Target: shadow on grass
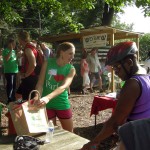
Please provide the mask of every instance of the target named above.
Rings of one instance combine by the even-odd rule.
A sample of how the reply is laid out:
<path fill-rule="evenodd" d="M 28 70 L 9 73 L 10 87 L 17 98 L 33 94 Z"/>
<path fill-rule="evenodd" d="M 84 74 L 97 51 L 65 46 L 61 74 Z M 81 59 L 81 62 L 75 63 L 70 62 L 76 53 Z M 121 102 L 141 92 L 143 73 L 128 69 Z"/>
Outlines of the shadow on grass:
<path fill-rule="evenodd" d="M 95 126 L 83 127 L 78 127 L 74 129 L 74 133 L 84 138 L 91 140 L 99 133 L 103 126 L 102 122 L 101 124 L 97 124 L 96 129 Z"/>
<path fill-rule="evenodd" d="M 97 134 L 98 136 L 98 134 L 101 130 L 103 126 L 102 122 L 101 124 L 97 124 L 96 129 L 95 126 L 83 127 L 78 127 L 74 129 L 74 133 L 80 136 L 89 140 L 95 139 L 94 138 Z M 100 150 L 109 150 L 115 147 L 116 146 L 116 142 L 118 142 L 118 138 L 119 139 L 117 134 L 114 134 L 108 138 L 102 142 L 101 142 L 100 146 Z"/>

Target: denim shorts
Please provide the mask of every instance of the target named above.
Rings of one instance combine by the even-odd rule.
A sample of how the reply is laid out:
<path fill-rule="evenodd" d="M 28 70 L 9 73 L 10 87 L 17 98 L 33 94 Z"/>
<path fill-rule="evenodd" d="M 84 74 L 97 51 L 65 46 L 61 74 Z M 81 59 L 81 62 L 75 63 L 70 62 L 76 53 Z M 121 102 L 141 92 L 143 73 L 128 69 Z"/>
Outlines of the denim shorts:
<path fill-rule="evenodd" d="M 90 76 L 90 80 L 91 82 L 94 78 L 99 80 L 100 76 L 99 72 L 91 72 Z"/>

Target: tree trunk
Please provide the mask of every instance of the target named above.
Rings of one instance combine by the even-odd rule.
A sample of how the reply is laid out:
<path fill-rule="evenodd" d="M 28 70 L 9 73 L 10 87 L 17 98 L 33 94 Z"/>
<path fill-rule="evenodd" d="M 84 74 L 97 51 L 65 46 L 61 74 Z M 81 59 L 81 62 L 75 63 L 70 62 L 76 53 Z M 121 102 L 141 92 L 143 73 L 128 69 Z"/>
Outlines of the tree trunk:
<path fill-rule="evenodd" d="M 114 8 L 110 8 L 108 4 L 105 3 L 103 16 L 102 19 L 102 26 L 111 26 L 112 21 L 114 13 Z"/>

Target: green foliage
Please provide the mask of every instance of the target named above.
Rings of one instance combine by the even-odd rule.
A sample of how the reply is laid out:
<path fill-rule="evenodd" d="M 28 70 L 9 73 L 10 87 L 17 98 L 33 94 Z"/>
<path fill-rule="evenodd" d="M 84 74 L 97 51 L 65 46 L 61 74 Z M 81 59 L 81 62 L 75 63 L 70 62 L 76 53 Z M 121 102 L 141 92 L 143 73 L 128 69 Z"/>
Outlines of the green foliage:
<path fill-rule="evenodd" d="M 128 1 L 124 0 L 120 0 L 116 1 L 112 0 L 105 0 L 105 2 L 115 9 L 118 10 L 120 10 L 120 6 L 124 6 L 124 4 Z"/>
<path fill-rule="evenodd" d="M 9 29 L 18 29 L 16 30 L 23 29 L 30 30 L 37 38 L 40 33 L 40 35 L 49 34 L 58 34 L 66 32 L 79 32 L 83 28 L 87 28 L 93 26 L 98 26 L 103 25 L 103 22 L 105 22 L 104 25 L 110 25 L 112 17 L 115 13 L 122 11 L 122 7 L 129 4 L 133 2 L 132 0 L 116 0 L 118 1 L 110 0 L 19 0 L 21 1 L 15 0 L 1 0 L 0 7 L 0 20 L 5 21 L 9 25 Z M 145 13 L 148 14 L 149 6 L 150 2 L 148 0 L 144 1 L 136 1 L 136 5 L 139 7 L 141 6 L 145 9 Z M 118 27 L 121 27 L 127 29 L 129 26 L 129 29 L 133 27 L 133 25 L 120 24 Z M 119 23 L 116 22 L 115 26 L 117 26 Z"/>
<path fill-rule="evenodd" d="M 0 19 L 9 22 L 15 22 L 14 17 L 16 17 L 16 20 L 20 21 L 22 18 L 22 12 L 21 14 L 19 13 L 24 11 L 25 10 L 29 11 L 31 7 L 32 9 L 33 10 L 37 10 L 38 13 L 40 11 L 47 15 L 54 15 L 56 12 L 56 15 L 64 15 L 66 11 L 67 12 L 73 12 L 79 10 L 90 9 L 94 8 L 93 3 L 96 1 L 94 0 L 88 0 L 88 2 L 85 0 L 73 0 L 75 1 L 69 0 L 22 0 L 18 2 L 18 0 L 10 0 L 12 1 L 6 0 L 2 0 L 1 2 L 0 9 L 1 17 Z M 12 14 L 14 15 L 11 15 Z"/>
<path fill-rule="evenodd" d="M 105 4 L 103 0 L 97 0 L 96 4 L 95 2 L 94 5 L 94 9 L 90 9 L 88 10 L 86 9 L 82 11 L 76 12 L 76 15 L 75 13 L 78 22 L 80 22 L 83 26 L 84 28 L 88 28 L 92 26 L 100 26 L 102 23 L 102 19 L 104 11 L 104 4 Z"/>
<path fill-rule="evenodd" d="M 1 0 L 0 7 L 0 15 L 1 13 L 0 20 L 6 21 L 9 25 L 10 24 L 14 22 L 21 22 L 22 18 L 17 11 L 17 9 L 24 9 L 26 5 L 26 1 L 25 0 L 23 1 L 19 1 L 19 2 L 16 0 L 10 0 L 12 1 L 6 0 Z"/>
<path fill-rule="evenodd" d="M 8 0 L 2 0 L 1 2 L 0 9 L 1 17 L 0 15 L 0 20 L 7 22 L 7 24 L 12 28 L 32 30 L 30 31 L 35 33 L 33 34 L 35 35 L 42 34 L 57 34 L 69 31 L 70 32 L 78 32 L 82 27 L 83 29 L 83 25 L 79 22 L 76 14 L 80 11 L 94 9 L 94 6 L 95 0 L 65 0 L 22 0 L 18 2 L 17 0 L 12 0 L 11 2 Z"/>
<path fill-rule="evenodd" d="M 145 16 L 150 16 L 150 0 L 136 0 L 136 3 L 135 3 L 138 8 L 142 8 L 143 12 L 144 12 Z"/>
<path fill-rule="evenodd" d="M 139 47 L 140 45 L 139 49 L 140 51 L 139 50 L 140 56 L 140 60 L 144 61 L 148 58 L 147 54 L 148 54 L 149 51 L 150 53 L 150 33 L 146 33 L 148 34 L 144 34 L 144 35 L 140 37 Z"/>

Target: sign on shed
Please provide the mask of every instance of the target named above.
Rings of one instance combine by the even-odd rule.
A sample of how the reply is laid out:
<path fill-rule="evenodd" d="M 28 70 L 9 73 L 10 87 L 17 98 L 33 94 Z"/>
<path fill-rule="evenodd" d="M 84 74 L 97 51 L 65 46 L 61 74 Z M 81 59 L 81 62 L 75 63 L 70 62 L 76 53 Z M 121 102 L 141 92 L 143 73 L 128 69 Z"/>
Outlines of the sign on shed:
<path fill-rule="evenodd" d="M 105 34 L 97 34 L 85 36 L 83 38 L 83 44 L 84 48 L 86 48 L 99 47 L 106 46 L 107 40 L 107 34 L 103 33 Z"/>

